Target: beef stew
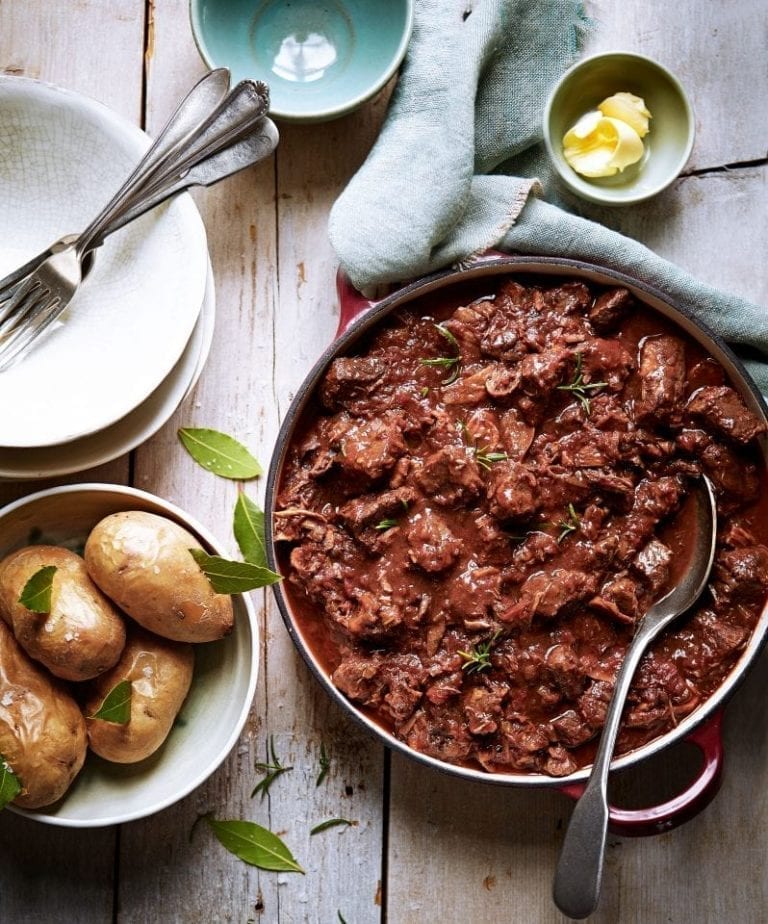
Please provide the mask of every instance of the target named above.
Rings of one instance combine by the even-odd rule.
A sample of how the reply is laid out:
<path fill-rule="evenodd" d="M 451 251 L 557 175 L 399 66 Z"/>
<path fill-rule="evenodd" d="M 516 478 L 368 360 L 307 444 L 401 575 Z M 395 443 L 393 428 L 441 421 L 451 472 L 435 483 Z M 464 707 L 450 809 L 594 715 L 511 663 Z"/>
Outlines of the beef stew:
<path fill-rule="evenodd" d="M 715 572 L 699 608 L 648 652 L 635 679 L 617 750 L 625 753 L 663 734 L 708 698 L 732 668 L 758 619 L 768 591 L 765 473 L 754 442 L 764 427 L 727 382 L 723 368 L 675 326 L 634 300 L 627 290 L 567 282 L 556 285 L 505 281 L 495 293 L 455 308 L 407 309 L 383 322 L 354 355 L 335 359 L 316 392 L 322 406 L 294 433 L 283 470 L 274 525 L 294 611 L 309 644 L 339 690 L 413 749 L 443 761 L 492 771 L 564 776 L 589 763 L 619 665 L 640 615 L 668 586 L 687 555 L 684 499 L 694 478 L 704 471 L 716 485 L 721 526 Z"/>

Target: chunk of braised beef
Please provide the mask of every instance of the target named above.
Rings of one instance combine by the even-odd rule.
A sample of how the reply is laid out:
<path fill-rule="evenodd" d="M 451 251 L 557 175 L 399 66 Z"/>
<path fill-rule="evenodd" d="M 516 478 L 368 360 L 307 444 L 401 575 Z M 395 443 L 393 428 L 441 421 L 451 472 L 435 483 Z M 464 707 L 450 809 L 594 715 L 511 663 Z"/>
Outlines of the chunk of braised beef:
<path fill-rule="evenodd" d="M 678 631 L 679 639 L 678 647 L 681 652 L 678 658 L 681 667 L 686 675 L 697 679 L 706 678 L 716 665 L 721 665 L 743 648 L 749 636 L 749 629 L 729 623 L 711 610 L 707 609 L 696 613 L 688 623 Z"/>
<path fill-rule="evenodd" d="M 384 376 L 386 366 L 379 357 L 343 357 L 335 359 L 321 383 L 320 394 L 324 406 L 332 410 L 341 407 L 347 407 L 372 394 Z"/>
<path fill-rule="evenodd" d="M 519 364 L 521 390 L 530 396 L 550 395 L 560 384 L 566 384 L 567 372 L 572 363 L 572 352 L 567 349 L 553 349 L 540 353 L 534 353 L 526 355 Z"/>
<path fill-rule="evenodd" d="M 527 347 L 521 337 L 521 324 L 517 317 L 499 311 L 491 320 L 481 338 L 480 345 L 483 354 L 499 360 L 510 361 L 518 359 L 527 352 Z"/>
<path fill-rule="evenodd" d="M 602 431 L 588 427 L 581 430 L 568 434 L 557 441 L 558 456 L 560 464 L 573 469 L 596 468 L 614 464 L 621 459 L 620 434 L 615 431 Z"/>
<path fill-rule="evenodd" d="M 573 646 L 563 642 L 550 646 L 544 656 L 544 663 L 545 667 L 544 678 L 560 691 L 569 700 L 574 700 L 581 694 L 588 680 L 579 656 Z"/>
<path fill-rule="evenodd" d="M 370 419 L 352 418 L 343 413 L 335 420 L 335 424 L 330 435 L 332 447 L 339 450 L 334 459 L 341 469 L 353 475 L 361 476 L 367 480 L 374 481 L 379 479 L 394 466 L 397 461 L 407 450 L 403 434 L 405 428 L 403 419 L 398 415 L 384 415 Z"/>
<path fill-rule="evenodd" d="M 716 434 L 727 437 L 745 446 L 759 434 L 765 432 L 766 426 L 746 405 L 738 393 L 730 386 L 706 386 L 697 389 L 686 402 L 686 411 L 694 419 L 701 422 L 703 426 Z"/>
<path fill-rule="evenodd" d="M 588 312 L 588 318 L 595 330 L 599 333 L 605 333 L 615 328 L 635 307 L 635 302 L 633 297 L 627 289 L 620 287 L 605 291 L 597 297 Z"/>
<path fill-rule="evenodd" d="M 501 684 L 488 683 L 487 685 L 481 685 L 470 687 L 462 697 L 462 706 L 468 725 L 470 733 L 474 735 L 487 735 L 496 732 L 502 712 L 501 705 L 507 692 L 507 687 Z"/>
<path fill-rule="evenodd" d="M 555 537 L 541 531 L 536 530 L 526 534 L 524 540 L 518 543 L 513 550 L 511 563 L 504 573 L 505 582 L 522 583 L 529 574 L 540 565 L 559 554 L 560 548 Z"/>
<path fill-rule="evenodd" d="M 717 600 L 726 599 L 739 602 L 752 603 L 761 603 L 765 600 L 768 589 L 768 548 L 760 545 L 731 549 L 720 553 L 717 557 L 714 570 L 715 581 L 713 591 Z"/>
<path fill-rule="evenodd" d="M 732 447 L 716 440 L 702 429 L 682 430 L 676 440 L 676 444 L 683 452 L 692 454 L 697 464 L 712 481 L 723 507 L 721 512 L 730 513 L 733 509 L 755 500 L 759 491 L 759 482 L 755 466 L 746 460 Z"/>
<path fill-rule="evenodd" d="M 501 576 L 498 568 L 491 566 L 479 566 L 475 560 L 471 560 L 465 569 L 451 581 L 448 593 L 449 605 L 454 614 L 474 631 L 482 631 L 493 627 L 492 617 L 501 597 L 500 591 Z"/>
<path fill-rule="evenodd" d="M 543 761 L 542 766 L 543 772 L 551 776 L 560 778 L 567 776 L 574 772 L 578 769 L 578 765 L 574 757 L 565 748 L 560 745 L 553 745 L 548 749 L 547 754 Z"/>
<path fill-rule="evenodd" d="M 539 507 L 540 499 L 536 477 L 531 470 L 521 463 L 510 460 L 503 460 L 492 465 L 488 475 L 487 492 L 490 512 L 500 520 L 517 519 L 526 519 L 533 515 Z"/>
<path fill-rule="evenodd" d="M 700 701 L 700 697 L 687 680 L 676 663 L 668 658 L 650 654 L 641 662 L 635 683 L 628 697 L 628 708 L 625 717 L 625 725 L 630 728 L 653 728 L 670 719 L 674 722 L 694 709 Z"/>
<path fill-rule="evenodd" d="M 723 505 L 723 512 L 730 513 L 732 510 L 756 500 L 759 494 L 760 484 L 755 465 L 746 461 L 726 445 L 713 441 L 701 452 L 700 461 L 705 473 L 711 478 L 717 492 L 727 504 Z"/>
<path fill-rule="evenodd" d="M 672 422 L 680 417 L 680 408 L 685 390 L 685 345 L 679 338 L 667 335 L 647 337 L 642 343 L 640 351 L 640 363 L 639 372 L 641 383 L 641 398 L 635 405 L 635 418 L 641 422 Z"/>
<path fill-rule="evenodd" d="M 632 568 L 642 579 L 653 597 L 657 597 L 665 586 L 669 578 L 672 553 L 668 546 L 656 539 L 651 539 L 638 553 L 632 561 Z"/>
<path fill-rule="evenodd" d="M 593 300 L 589 289 L 583 282 L 571 281 L 543 291 L 542 296 L 543 305 L 549 310 L 553 310 L 561 315 L 586 314 Z"/>
<path fill-rule="evenodd" d="M 574 709 L 568 709 L 555 718 L 551 720 L 550 724 L 558 741 L 569 748 L 577 747 L 593 738 L 596 730 Z"/>
<path fill-rule="evenodd" d="M 412 563 L 428 573 L 437 573 L 445 571 L 455 563 L 461 553 L 462 543 L 452 532 L 443 517 L 428 509 L 424 512 L 416 514 L 410 521 L 406 531 L 406 537 L 409 558 Z"/>
<path fill-rule="evenodd" d="M 663 476 L 658 478 L 645 478 L 637 486 L 631 511 L 620 525 L 618 556 L 620 560 L 626 561 L 650 539 L 657 525 L 677 510 L 682 499 L 682 487 L 678 477 Z"/>
<path fill-rule="evenodd" d="M 603 728 L 609 703 L 613 693 L 614 682 L 597 680 L 592 682 L 579 699 L 578 704 L 578 710 L 588 724 L 596 729 Z"/>
<path fill-rule="evenodd" d="M 429 455 L 416 475 L 416 481 L 420 488 L 439 505 L 453 507 L 464 504 L 481 494 L 484 486 L 478 465 L 471 449 L 458 445 L 445 447 Z"/>
<path fill-rule="evenodd" d="M 516 750 L 529 754 L 539 751 L 547 747 L 550 741 L 550 737 L 547 730 L 541 725 L 530 722 L 510 720 L 503 720 L 501 727 L 501 733 L 508 743 Z"/>
<path fill-rule="evenodd" d="M 607 390 L 616 392 L 622 390 L 627 379 L 634 369 L 635 365 L 633 358 L 619 340 L 594 338 L 588 341 L 580 351 L 582 358 L 582 371 L 584 382 L 589 383 L 605 382 Z"/>
<path fill-rule="evenodd" d="M 387 522 L 392 520 L 391 526 L 398 525 L 398 521 L 405 519 L 409 505 L 417 499 L 418 494 L 411 486 L 405 486 L 393 490 L 359 496 L 350 500 L 339 509 L 338 514 L 339 518 L 358 540 L 371 550 L 377 550 L 379 546 L 378 542 L 382 537 Z"/>
<path fill-rule="evenodd" d="M 384 685 L 380 674 L 384 659 L 380 654 L 368 652 L 355 652 L 345 654 L 340 663 L 331 675 L 331 682 L 348 698 L 363 705 L 374 706 L 380 703 Z"/>
<path fill-rule="evenodd" d="M 522 611 L 546 619 L 552 619 L 563 609 L 594 596 L 597 584 L 597 577 L 593 574 L 561 568 L 556 568 L 550 572 L 533 573 L 522 586 L 519 605 Z"/>
<path fill-rule="evenodd" d="M 422 709 L 417 710 L 409 722 L 399 730 L 399 734 L 408 746 L 421 753 L 451 763 L 456 763 L 467 758 L 472 747 L 472 739 L 461 715 L 448 708 L 430 705 L 428 714 Z"/>
<path fill-rule="evenodd" d="M 427 678 L 427 673 L 418 656 L 412 653 L 398 655 L 389 659 L 380 671 L 384 688 L 380 709 L 397 726 L 406 721 L 413 713 L 422 698 L 424 685 Z"/>
<path fill-rule="evenodd" d="M 485 389 L 490 397 L 500 401 L 507 398 L 515 392 L 519 385 L 520 379 L 520 370 L 516 367 L 512 368 L 508 365 L 498 363 L 491 367 L 486 367 Z"/>
<path fill-rule="evenodd" d="M 637 583 L 628 576 L 622 575 L 611 579 L 604 584 L 597 595 L 588 602 L 590 606 L 620 623 L 633 625 L 640 614 Z"/>

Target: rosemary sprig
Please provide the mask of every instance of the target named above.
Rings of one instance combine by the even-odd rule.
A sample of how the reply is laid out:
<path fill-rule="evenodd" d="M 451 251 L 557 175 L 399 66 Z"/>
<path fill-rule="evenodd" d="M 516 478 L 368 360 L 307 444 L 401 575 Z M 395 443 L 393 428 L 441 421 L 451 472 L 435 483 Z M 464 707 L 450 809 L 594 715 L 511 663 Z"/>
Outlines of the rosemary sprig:
<path fill-rule="evenodd" d="M 439 324 L 434 324 L 436 330 L 449 342 L 456 352 L 454 356 L 440 357 L 420 360 L 420 365 L 435 367 L 442 367 L 451 370 L 447 378 L 442 381 L 442 385 L 447 385 L 456 381 L 459 375 L 461 360 L 461 355 L 460 346 L 456 338 L 451 331 Z"/>
<path fill-rule="evenodd" d="M 479 465 L 489 471 L 492 463 L 507 460 L 509 455 L 505 452 L 488 452 L 488 447 L 481 448 L 473 447 L 475 458 Z"/>
<path fill-rule="evenodd" d="M 288 771 L 294 768 L 291 766 L 285 767 L 280 762 L 276 755 L 273 736 L 270 736 L 270 750 L 272 763 L 258 762 L 255 765 L 255 769 L 259 772 L 267 775 L 256 785 L 251 793 L 251 798 L 255 797 L 257 793 L 260 793 L 262 800 L 269 790 L 271 786 L 279 776 Z"/>
<path fill-rule="evenodd" d="M 576 354 L 576 364 L 573 381 L 565 385 L 557 386 L 557 390 L 571 392 L 581 404 L 585 414 L 588 418 L 591 413 L 591 404 L 588 392 L 607 386 L 607 382 L 602 382 L 584 383 L 582 364 L 582 355 L 580 352 Z"/>
<path fill-rule="evenodd" d="M 461 668 L 469 673 L 478 673 L 491 667 L 490 657 L 492 648 L 500 634 L 500 630 L 497 630 L 491 638 L 485 642 L 478 643 L 471 651 L 467 651 L 459 650 L 458 653 L 464 662 Z"/>
<path fill-rule="evenodd" d="M 581 520 L 572 503 L 568 504 L 568 515 L 566 519 L 557 524 L 558 527 L 561 531 L 556 542 L 560 543 L 571 533 L 575 531 L 579 528 Z"/>
<path fill-rule="evenodd" d="M 375 530 L 384 531 L 389 529 L 398 525 L 398 520 L 393 518 L 384 518 L 377 524 L 374 527 Z"/>
<path fill-rule="evenodd" d="M 316 786 L 320 786 L 325 779 L 331 767 L 331 760 L 325 749 L 324 742 L 321 742 L 320 755 L 319 759 L 320 771 L 316 780 Z"/>

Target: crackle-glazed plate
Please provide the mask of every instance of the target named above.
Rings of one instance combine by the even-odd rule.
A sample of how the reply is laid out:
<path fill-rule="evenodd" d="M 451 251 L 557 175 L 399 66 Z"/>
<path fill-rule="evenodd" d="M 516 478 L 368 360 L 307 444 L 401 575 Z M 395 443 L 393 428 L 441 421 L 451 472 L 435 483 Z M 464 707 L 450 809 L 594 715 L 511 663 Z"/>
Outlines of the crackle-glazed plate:
<path fill-rule="evenodd" d="M 0 448 L 0 480 L 29 480 L 55 477 L 81 471 L 106 463 L 136 448 L 155 434 L 168 420 L 193 389 L 201 374 L 211 348 L 215 322 L 215 291 L 212 271 L 209 267 L 203 304 L 191 336 L 181 356 L 169 374 L 145 401 L 127 415 L 107 428 L 63 444 L 52 446 L 25 448 Z"/>
<path fill-rule="evenodd" d="M 191 198 L 184 196 L 160 207 L 110 237 L 96 253 L 95 265 L 56 327 L 27 357 L 0 374 L 0 446 L 10 449 L 49 446 L 74 440 L 107 428 L 133 411 L 168 377 L 187 346 L 203 303 L 209 259 L 203 222 Z M 28 78 L 0 77 L 0 277 L 62 236 L 83 230 L 123 182 L 150 142 L 140 129 L 91 99 Z"/>

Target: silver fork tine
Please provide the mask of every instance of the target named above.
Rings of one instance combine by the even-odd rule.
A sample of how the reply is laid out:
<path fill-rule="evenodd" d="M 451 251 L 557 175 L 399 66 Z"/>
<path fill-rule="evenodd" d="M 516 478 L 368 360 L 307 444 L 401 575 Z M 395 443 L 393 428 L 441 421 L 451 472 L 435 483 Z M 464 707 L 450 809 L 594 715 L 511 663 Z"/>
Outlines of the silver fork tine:
<path fill-rule="evenodd" d="M 47 295 L 49 290 L 36 277 L 29 277 L 17 290 L 4 309 L 4 318 L 0 326 L 0 345 L 22 323 L 40 300 Z"/>
<path fill-rule="evenodd" d="M 16 328 L 0 346 L 0 371 L 5 369 L 22 356 L 60 314 L 58 309 L 61 299 L 59 295 L 53 295 L 47 290 L 44 298 L 38 302 L 27 323 L 21 328 Z"/>

